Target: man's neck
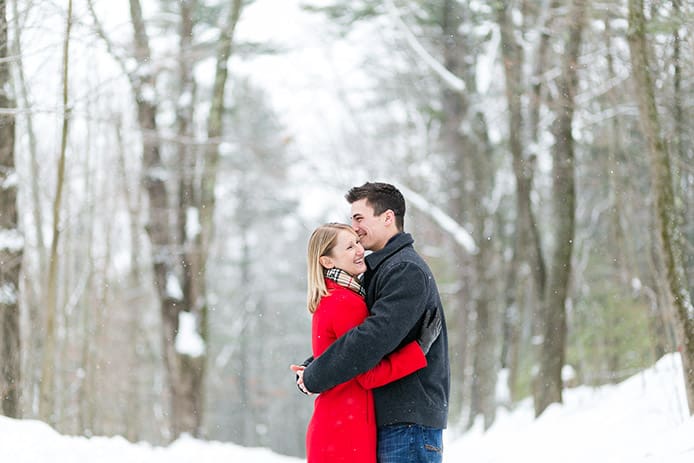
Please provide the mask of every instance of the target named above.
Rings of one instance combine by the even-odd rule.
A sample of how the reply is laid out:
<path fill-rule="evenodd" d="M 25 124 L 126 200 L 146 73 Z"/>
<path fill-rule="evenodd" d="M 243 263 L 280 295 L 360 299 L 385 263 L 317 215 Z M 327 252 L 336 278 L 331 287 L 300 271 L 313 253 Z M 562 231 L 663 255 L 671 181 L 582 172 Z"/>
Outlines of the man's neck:
<path fill-rule="evenodd" d="M 369 249 L 373 252 L 376 252 L 381 250 L 386 247 L 388 243 L 392 240 L 392 238 L 401 233 L 398 229 L 395 232 L 384 238 L 384 240 L 377 245 L 379 246 Z"/>

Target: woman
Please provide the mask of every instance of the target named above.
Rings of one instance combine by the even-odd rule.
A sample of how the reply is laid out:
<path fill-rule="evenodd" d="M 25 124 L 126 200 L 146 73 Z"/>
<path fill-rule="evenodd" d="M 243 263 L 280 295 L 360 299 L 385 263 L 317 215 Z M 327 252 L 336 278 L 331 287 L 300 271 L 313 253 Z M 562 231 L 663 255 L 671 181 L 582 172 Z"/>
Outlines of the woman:
<path fill-rule="evenodd" d="M 440 323 L 433 319 L 425 323 L 418 341 L 414 341 L 385 358 L 373 369 L 319 395 L 314 402 L 314 412 L 307 430 L 306 442 L 308 463 L 334 463 L 339 462 L 376 463 L 376 429 L 375 414 L 371 389 L 378 387 L 406 376 L 426 366 L 426 351 L 440 331 Z M 337 338 L 358 325 L 367 317 L 368 311 L 364 299 L 364 290 L 357 276 L 365 272 L 364 249 L 352 228 L 343 224 L 327 224 L 319 227 L 313 232 L 308 244 L 308 308 L 312 315 L 312 347 L 314 358 L 322 354 Z M 301 368 L 293 365 L 292 369 L 297 372 L 301 383 Z"/>

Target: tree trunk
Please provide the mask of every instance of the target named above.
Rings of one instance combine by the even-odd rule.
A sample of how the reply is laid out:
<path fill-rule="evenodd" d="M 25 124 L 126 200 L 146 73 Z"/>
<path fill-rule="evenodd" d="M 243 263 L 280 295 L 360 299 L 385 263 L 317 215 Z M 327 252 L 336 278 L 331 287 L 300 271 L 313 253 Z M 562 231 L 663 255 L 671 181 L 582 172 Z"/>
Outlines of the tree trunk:
<path fill-rule="evenodd" d="M 244 373 L 239 380 L 239 400 L 244 412 L 242 417 L 237 421 L 238 431 L 240 435 L 240 443 L 245 446 L 258 446 L 258 436 L 254 425 L 257 421 L 259 413 L 257 403 L 255 399 L 255 381 L 254 377 L 256 360 L 253 354 L 253 339 L 256 334 L 256 302 L 251 290 L 252 277 L 251 252 L 248 236 L 252 225 L 252 215 L 246 208 L 246 189 L 242 187 L 240 193 L 241 205 L 238 218 L 241 231 L 238 241 L 241 248 L 240 269 L 241 295 L 240 300 L 242 323 L 243 327 L 240 331 L 239 348 L 239 360 L 241 369 Z"/>
<path fill-rule="evenodd" d="M 474 269 L 469 290 L 464 296 L 462 317 L 466 317 L 466 311 L 474 311 L 474 327 L 465 325 L 465 332 L 459 333 L 470 348 L 468 358 L 462 358 L 463 363 L 470 361 L 472 367 L 468 424 L 472 424 L 478 415 L 482 415 L 486 429 L 494 422 L 496 406 L 495 387 L 499 364 L 495 346 L 498 340 L 496 334 L 497 310 L 496 289 L 490 276 L 498 262 L 495 253 L 496 240 L 486 234 L 496 232 L 488 228 L 493 222 L 495 212 L 480 205 L 488 203 L 491 196 L 495 174 L 485 116 L 469 104 L 476 92 L 474 67 L 465 64 L 474 61 L 475 53 L 469 43 L 470 39 L 461 32 L 460 26 L 467 13 L 467 8 L 452 1 L 445 1 L 441 17 L 442 39 L 444 45 L 444 67 L 453 75 L 460 76 L 465 83 L 466 91 L 462 92 L 447 87 L 443 93 L 442 105 L 444 109 L 443 143 L 446 150 L 452 154 L 451 169 L 451 184 L 455 190 L 452 203 L 455 209 L 451 215 L 460 223 L 469 221 L 474 231 L 474 238 L 480 250 L 472 262 Z"/>
<path fill-rule="evenodd" d="M 452 191 L 449 203 L 449 214 L 458 223 L 464 223 L 464 214 L 469 208 L 470 199 L 462 192 L 463 184 L 460 178 L 465 159 L 457 153 L 464 149 L 460 147 L 464 142 L 459 130 L 466 110 L 464 97 L 449 87 L 444 87 L 441 96 L 443 112 L 442 143 L 446 151 L 450 152 L 452 157 L 448 189 Z M 450 391 L 457 396 L 452 397 L 453 403 L 469 407 L 465 400 L 468 396 L 469 384 L 467 371 L 471 356 L 472 330 L 469 322 L 472 303 L 467 290 L 470 286 L 470 275 L 465 271 L 466 265 L 460 265 L 461 270 L 457 276 L 460 284 L 454 295 L 453 307 L 449 307 L 452 315 L 449 328 L 452 332 L 450 348 L 458 354 L 453 358 L 455 362 L 451 369 L 452 379 L 458 386 Z M 444 65 L 446 69 L 455 74 L 459 72 L 463 56 L 461 40 L 458 30 L 463 18 L 458 8 L 451 0 L 445 0 L 441 14 L 441 36 L 446 38 L 443 42 Z M 469 257 L 457 246 L 454 254 L 463 262 Z"/>
<path fill-rule="evenodd" d="M 529 264 L 536 293 L 531 296 L 533 310 L 532 315 L 533 321 L 531 337 L 540 339 L 543 335 L 544 323 L 543 319 L 544 313 L 543 308 L 547 282 L 547 265 L 542 246 L 542 242 L 536 218 L 532 211 L 532 204 L 530 200 L 535 164 L 538 153 L 531 149 L 525 155 L 524 162 L 519 162 L 514 159 L 514 174 L 521 189 L 518 195 L 520 199 L 518 213 L 521 218 L 525 216 L 524 223 L 528 228 L 530 236 L 529 253 Z M 543 76 L 547 70 L 551 38 L 550 27 L 555 19 L 555 12 L 562 4 L 561 0 L 549 0 L 546 11 L 540 13 L 540 27 L 542 31 L 536 53 L 531 80 L 531 96 L 529 100 L 528 121 L 528 137 L 530 146 L 537 146 L 540 138 L 540 112 L 543 101 Z M 539 347 L 536 354 L 539 359 Z"/>
<path fill-rule="evenodd" d="M 488 137 L 488 129 L 483 114 L 477 113 L 473 122 L 476 142 L 475 155 L 471 156 L 473 169 L 470 173 L 475 180 L 472 198 L 477 207 L 474 208 L 472 214 L 479 251 L 474 259 L 476 280 L 474 293 L 475 333 L 472 389 L 473 395 L 473 407 L 470 418 L 474 419 L 476 415 L 482 415 L 485 430 L 490 428 L 496 418 L 496 385 L 500 362 L 496 346 L 500 345 L 499 332 L 498 287 L 496 283 L 500 260 L 497 247 L 499 232 L 495 229 L 494 220 L 495 210 L 481 205 L 490 203 L 494 188 L 495 171 L 492 144 Z"/>
<path fill-rule="evenodd" d="M 539 227 L 532 206 L 531 198 L 536 160 L 538 155 L 534 147 L 538 146 L 540 130 L 540 112 L 543 101 L 543 83 L 551 42 L 550 24 L 555 20 L 555 12 L 562 3 L 558 0 L 551 0 L 532 6 L 541 8 L 537 14 L 538 26 L 542 31 L 535 52 L 533 68 L 528 82 L 530 91 L 527 108 L 527 119 L 523 117 L 522 106 L 524 56 L 512 20 L 512 15 L 507 5 L 498 4 L 497 14 L 501 35 L 501 45 L 504 68 L 505 86 L 509 112 L 509 145 L 512 156 L 512 166 L 516 183 L 516 232 L 511 265 L 509 269 L 506 310 L 520 314 L 525 312 L 524 307 L 519 307 L 514 295 L 520 293 L 524 298 L 520 302 L 525 304 L 531 309 L 532 327 L 530 333 L 532 339 L 543 336 L 543 311 L 547 274 L 545 259 Z M 512 396 L 515 392 L 513 387 L 517 372 L 509 370 L 509 386 Z M 524 21 L 531 8 L 528 2 L 524 2 Z M 527 289 L 516 286 L 522 281 L 530 282 Z M 513 336 L 514 327 L 507 324 L 505 331 Z M 513 318 L 514 313 L 506 313 L 506 320 Z M 519 350 L 510 345 L 507 351 L 511 352 Z M 539 359 L 539 346 L 536 353 Z"/>
<path fill-rule="evenodd" d="M 141 190 L 139 185 L 131 186 L 128 165 L 126 161 L 126 148 L 123 141 L 122 122 L 120 116 L 114 125 L 114 137 L 117 147 L 117 165 L 122 195 L 128 212 L 129 248 L 129 269 L 125 288 L 129 295 L 125 299 L 127 303 L 142 307 L 148 302 L 142 297 L 143 275 L 141 268 L 141 255 L 143 251 L 141 246 L 140 207 Z M 141 386 L 151 374 L 144 353 L 146 341 L 143 331 L 143 314 L 139 311 L 134 311 L 129 314 L 127 325 L 129 345 L 128 356 L 132 371 L 135 380 L 129 381 L 126 392 L 129 398 L 124 414 L 125 422 L 125 436 L 130 442 L 135 442 L 143 438 L 142 412 L 149 402 L 143 398 Z"/>
<path fill-rule="evenodd" d="M 562 62 L 562 73 L 559 79 L 556 116 L 552 130 L 555 141 L 553 165 L 553 212 L 556 228 L 556 237 L 550 272 L 545 292 L 543 305 L 545 326 L 540 358 L 539 376 L 536 380 L 534 401 L 536 415 L 539 416 L 551 403 L 562 403 L 562 372 L 566 351 L 566 305 L 570 278 L 573 244 L 575 232 L 575 169 L 574 142 L 572 134 L 572 125 L 575 106 L 574 98 L 578 82 L 577 65 L 586 13 L 586 0 L 574 0 L 570 13 L 570 21 L 569 34 Z"/>
<path fill-rule="evenodd" d="M 46 319 L 44 337 L 44 349 L 42 363 L 39 405 L 39 415 L 41 419 L 51 424 L 55 424 L 54 406 L 55 402 L 55 373 L 56 328 L 55 324 L 58 305 L 57 291 L 58 255 L 58 246 L 60 235 L 60 212 L 62 201 L 62 194 L 65 178 L 65 165 L 70 113 L 68 105 L 68 93 L 69 45 L 72 22 L 72 0 L 69 0 L 68 5 L 66 24 L 66 32 L 63 47 L 63 84 L 62 88 L 63 106 L 63 119 L 60 150 L 56 182 L 56 191 L 53 201 L 53 222 L 45 303 L 46 313 Z"/>
<path fill-rule="evenodd" d="M 479 249 L 478 253 L 470 263 L 473 268 L 461 273 L 460 280 L 465 282 L 460 292 L 458 323 L 459 379 L 462 398 L 470 397 L 466 409 L 468 426 L 472 425 L 478 416 L 482 415 L 486 429 L 494 422 L 496 406 L 495 386 L 499 363 L 495 354 L 496 332 L 494 327 L 497 320 L 495 290 L 488 276 L 496 264 L 494 243 L 485 236 L 486 226 L 493 222 L 491 216 L 495 212 L 479 206 L 488 201 L 493 184 L 494 175 L 486 124 L 483 114 L 472 111 L 470 103 L 476 92 L 474 67 L 465 64 L 474 61 L 474 52 L 469 44 L 470 38 L 461 33 L 461 26 L 468 12 L 466 7 L 450 0 L 443 3 L 441 18 L 441 37 L 444 44 L 444 66 L 446 70 L 464 81 L 466 90 L 462 92 L 449 86 L 444 87 L 442 98 L 444 116 L 442 132 L 444 149 L 451 154 L 450 183 L 453 190 L 451 205 L 451 216 L 459 223 L 470 222 Z M 471 373 L 466 372 L 469 363 Z"/>
<path fill-rule="evenodd" d="M 655 97 L 648 54 L 648 42 L 646 36 L 646 22 L 643 11 L 643 0 L 629 0 L 629 22 L 628 39 L 641 124 L 647 144 L 650 163 L 651 179 L 654 196 L 655 213 L 659 230 L 659 240 L 658 244 L 664 263 L 669 288 L 675 310 L 677 333 L 682 362 L 690 414 L 694 414 L 694 311 L 687 286 L 687 280 L 682 260 L 681 239 L 675 202 L 672 173 L 667 145 L 662 135 Z"/>
<path fill-rule="evenodd" d="M 497 2 L 497 20 L 500 26 L 502 58 L 504 66 L 505 88 L 509 116 L 508 127 L 509 145 L 512 156 L 512 163 L 516 184 L 516 223 L 513 244 L 513 253 L 507 276 L 504 324 L 504 347 L 502 357 L 504 365 L 517 365 L 508 355 L 518 351 L 518 346 L 509 345 L 511 341 L 520 343 L 520 336 L 516 334 L 523 320 L 519 316 L 522 311 L 516 298 L 518 291 L 517 286 L 522 279 L 522 273 L 529 269 L 532 277 L 532 294 L 536 307 L 542 299 L 546 277 L 546 272 L 540 237 L 530 197 L 532 190 L 534 171 L 534 154 L 524 152 L 523 136 L 526 131 L 522 112 L 523 78 L 522 70 L 524 62 L 523 49 L 517 41 L 508 2 Z M 532 85 L 532 102 L 530 106 L 531 128 L 530 134 L 533 144 L 537 142 L 537 125 L 541 96 L 541 86 L 539 77 L 544 71 L 545 57 L 549 34 L 542 34 L 536 65 L 534 71 L 537 82 Z M 514 394 L 514 383 L 517 373 L 514 369 L 509 369 L 509 390 Z"/>
<path fill-rule="evenodd" d="M 207 288 L 207 260 L 212 237 L 215 206 L 215 192 L 219 155 L 219 140 L 222 130 L 222 120 L 224 112 L 224 100 L 227 77 L 227 64 L 231 54 L 234 32 L 239 19 L 242 6 L 242 0 L 234 0 L 229 7 L 227 19 L 221 30 L 216 62 L 216 68 L 210 112 L 208 118 L 208 143 L 202 165 L 202 173 L 200 177 L 191 178 L 189 173 L 182 183 L 182 194 L 180 198 L 180 212 L 186 216 L 180 223 L 185 225 L 181 231 L 184 253 L 184 297 L 191 312 L 196 315 L 197 329 L 204 345 L 208 346 L 209 338 Z M 204 385 L 207 357 L 207 350 L 201 355 L 195 358 L 186 356 L 185 360 L 196 378 L 197 390 L 193 391 L 191 400 L 198 418 L 197 426 L 199 434 L 204 406 Z M 183 30 L 182 37 L 190 37 L 192 33 L 192 20 L 184 20 L 183 24 L 189 24 L 189 31 Z M 188 150 L 189 162 L 182 162 L 181 166 L 188 164 L 193 169 L 196 157 Z M 182 70 L 182 81 L 193 80 Z M 190 226 L 199 226 L 199 230 L 192 230 Z M 188 122 L 192 125 L 192 111 Z M 181 130 L 186 126 L 183 122 Z"/>
<path fill-rule="evenodd" d="M 683 265 L 688 278 L 688 287 L 694 288 L 694 239 L 694 214 L 692 210 L 694 203 L 694 181 L 691 175 L 686 175 L 681 166 L 689 166 L 689 173 L 694 172 L 694 151 L 691 147 L 692 140 L 690 126 L 686 124 L 690 117 L 692 105 L 686 103 L 688 94 L 686 88 L 688 80 L 684 79 L 683 70 L 686 60 L 683 56 L 683 49 L 687 50 L 687 41 L 682 35 L 680 29 L 687 16 L 682 15 L 682 0 L 672 0 L 673 12 L 673 17 L 678 19 L 675 25 L 673 35 L 673 54 L 672 59 L 673 75 L 673 116 L 674 122 L 673 153 L 676 167 L 674 173 L 679 180 L 679 185 L 675 190 L 675 195 L 681 199 L 682 212 L 678 211 L 678 216 L 689 218 L 682 223 L 682 228 L 684 248 Z M 691 297 L 694 293 L 694 289 L 689 292 Z M 686 144 L 688 138 L 690 145 Z M 691 11 L 685 14 L 691 15 Z"/>
<path fill-rule="evenodd" d="M 22 55 L 20 14 L 17 4 L 19 0 L 13 0 L 12 5 L 13 28 L 14 33 L 13 42 L 13 51 L 16 58 L 15 63 L 18 81 L 16 86 L 19 90 L 19 101 L 25 117 L 26 131 L 30 159 L 29 166 L 29 176 L 31 180 L 31 210 L 34 227 L 32 231 L 37 238 L 36 247 L 38 258 L 37 276 L 34 281 L 28 270 L 24 271 L 23 284 L 23 303 L 28 315 L 29 322 L 23 336 L 26 341 L 26 351 L 32 353 L 23 357 L 22 365 L 23 373 L 23 386 L 25 397 L 25 403 L 37 403 L 35 384 L 39 385 L 41 360 L 38 354 L 42 351 L 42 312 L 40 308 L 45 296 L 42 292 L 46 278 L 45 272 L 47 268 L 46 259 L 45 233 L 42 226 L 43 218 L 39 184 L 40 179 L 37 155 L 37 142 L 33 124 L 33 116 L 28 109 L 30 105 Z M 24 7 L 22 11 L 26 14 L 30 11 L 30 7 Z"/>
<path fill-rule="evenodd" d="M 176 362 L 176 350 L 175 345 L 182 299 L 180 281 L 175 270 L 179 257 L 175 255 L 172 220 L 166 183 L 169 173 L 161 158 L 157 122 L 156 78 L 151 65 L 151 54 L 140 1 L 130 0 L 131 19 L 134 32 L 135 56 L 140 72 L 131 78 L 135 95 L 138 115 L 138 121 L 142 138 L 143 166 L 143 185 L 147 194 L 149 218 L 146 228 L 151 244 L 155 288 L 158 296 L 162 321 L 162 351 L 167 372 L 171 414 L 170 424 L 171 430 L 171 438 L 175 439 L 182 432 L 187 431 L 195 434 L 193 427 L 183 430 L 181 424 L 183 420 L 178 416 L 181 385 L 180 372 Z"/>
<path fill-rule="evenodd" d="M 100 352 L 100 344 L 94 335 L 96 322 L 92 317 L 92 313 L 101 309 L 92 310 L 93 307 L 100 307 L 95 302 L 94 293 L 97 291 L 95 287 L 95 232 L 97 217 L 96 201 L 90 201 L 84 214 L 80 214 L 85 221 L 84 228 L 87 232 L 78 238 L 80 251 L 85 251 L 86 264 L 80 265 L 85 274 L 84 293 L 82 300 L 82 311 L 80 324 L 81 330 L 81 335 L 74 338 L 75 343 L 80 345 L 80 364 L 84 375 L 77 377 L 77 395 L 80 399 L 78 403 L 77 418 L 77 433 L 86 436 L 93 435 L 95 428 L 96 404 L 97 392 L 94 387 L 94 378 L 98 373 L 95 358 Z M 103 197 L 98 189 L 92 173 L 96 165 L 90 154 L 95 152 L 91 150 L 86 153 L 84 160 L 85 166 L 84 173 L 84 191 L 87 196 L 94 198 Z M 84 146 L 91 147 L 91 124 L 87 129 L 87 135 Z M 87 104 L 87 116 L 90 120 L 92 116 L 91 104 Z M 98 242 L 102 241 L 103 237 L 99 237 Z"/>
<path fill-rule="evenodd" d="M 15 122 L 13 114 L 0 114 L 0 404 L 0 412 L 7 416 L 18 418 L 22 417 L 21 404 L 21 381 L 19 291 L 19 281 L 24 245 L 24 241 L 19 231 L 17 195 L 18 184 L 14 158 Z M 0 0 L 0 108 L 15 108 L 15 103 L 11 91 L 8 31 L 5 0 Z"/>
<path fill-rule="evenodd" d="M 228 13 L 226 24 L 221 30 L 216 59 L 216 67 L 212 98 L 207 123 L 207 146 L 205 156 L 201 186 L 200 213 L 202 230 L 200 235 L 202 252 L 202 256 L 207 256 L 213 233 L 213 221 L 215 206 L 215 190 L 219 159 L 219 139 L 222 133 L 222 125 L 226 84 L 228 73 L 227 64 L 231 55 L 234 33 L 240 16 L 243 0 L 233 0 Z M 206 269 L 206 262 L 202 262 L 202 269 Z M 208 339 L 205 334 L 204 339 Z"/>
<path fill-rule="evenodd" d="M 179 328 L 179 318 L 184 311 L 195 314 L 196 329 L 203 340 L 207 339 L 207 311 L 204 269 L 208 244 L 198 233 L 194 236 L 187 236 L 189 229 L 185 225 L 191 218 L 190 214 L 196 212 L 201 219 L 201 225 L 209 231 L 214 209 L 214 182 L 206 183 L 214 179 L 218 153 L 206 159 L 202 177 L 203 183 L 199 196 L 195 187 L 194 169 L 186 171 L 180 186 L 177 213 L 179 228 L 177 234 L 170 222 L 175 212 L 167 206 L 167 189 L 159 173 L 167 172 L 160 158 L 158 140 L 152 136 L 156 134 L 156 102 L 142 93 L 145 88 L 154 88 L 154 76 L 150 74 L 140 75 L 140 80 L 134 78 L 140 124 L 143 130 L 143 147 L 145 155 L 145 189 L 149 196 L 150 224 L 147 230 L 153 245 L 155 282 L 162 303 L 163 347 L 171 397 L 171 422 L 173 439 L 184 432 L 199 436 L 202 419 L 203 382 L 205 355 L 197 357 L 176 351 L 175 343 Z M 217 70 L 211 114 L 215 114 L 210 123 L 213 128 L 207 130 L 217 139 L 221 131 L 221 120 L 227 60 L 230 53 L 232 36 L 242 4 L 241 0 L 235 0 L 230 7 L 229 24 L 224 29 L 220 49 L 225 59 L 218 59 Z M 135 32 L 136 56 L 143 69 L 150 62 L 150 52 L 139 0 L 130 0 L 131 15 Z M 192 13 L 195 2 L 183 2 L 182 7 L 182 48 L 190 47 L 187 37 L 192 33 Z M 179 132 L 190 132 L 190 114 L 179 111 Z M 182 146 L 180 155 L 190 169 L 195 167 L 195 158 Z M 192 83 L 192 76 L 186 66 L 181 75 L 184 92 L 193 89 L 184 82 Z M 182 256 L 172 255 L 173 243 L 182 244 Z M 190 138 L 184 135 L 180 141 Z M 185 111 L 189 108 L 178 108 Z"/>
<path fill-rule="evenodd" d="M 192 137 L 192 130 L 196 88 L 192 73 L 193 63 L 192 56 L 193 12 L 196 1 L 179 1 L 180 15 L 179 52 L 179 83 L 180 91 L 176 109 L 176 120 L 178 139 L 178 203 L 175 211 L 178 225 L 176 247 L 181 250 L 180 265 L 180 272 L 182 283 L 182 299 L 179 309 L 193 315 L 196 322 L 195 332 L 200 333 L 200 309 L 204 302 L 204 278 L 200 274 L 198 253 L 194 243 L 199 231 L 196 183 L 197 177 L 197 161 L 195 147 L 188 142 Z M 196 437 L 200 436 L 203 408 L 203 385 L 205 358 L 205 352 L 194 356 L 176 349 L 175 356 L 171 361 L 176 363 L 177 378 L 172 391 L 173 395 L 172 422 L 174 437 L 186 432 Z"/>
<path fill-rule="evenodd" d="M 611 218 L 610 237 L 615 244 L 616 269 L 619 274 L 620 282 L 625 286 L 630 284 L 630 275 L 634 269 L 628 240 L 625 232 L 624 205 L 623 193 L 626 182 L 622 173 L 624 152 L 620 135 L 624 132 L 619 117 L 615 116 L 611 120 L 607 133 L 609 138 L 608 147 L 608 160 L 607 171 L 609 182 L 609 190 Z M 616 74 L 612 49 L 612 34 L 609 12 L 604 21 L 607 53 L 606 53 L 608 76 L 608 80 L 616 80 Z M 609 104 L 614 108 L 618 107 L 619 103 L 617 88 L 612 88 L 608 93 Z"/>

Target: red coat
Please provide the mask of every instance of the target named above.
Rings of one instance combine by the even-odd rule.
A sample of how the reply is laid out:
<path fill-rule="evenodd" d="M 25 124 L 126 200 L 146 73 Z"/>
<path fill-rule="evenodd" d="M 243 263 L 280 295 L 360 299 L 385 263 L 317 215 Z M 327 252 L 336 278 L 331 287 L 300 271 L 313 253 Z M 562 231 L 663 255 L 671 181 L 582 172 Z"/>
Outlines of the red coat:
<path fill-rule="evenodd" d="M 314 412 L 306 432 L 307 463 L 376 463 L 376 424 L 372 389 L 404 377 L 426 366 L 426 358 L 416 342 L 412 342 L 384 359 L 373 369 L 318 395 L 314 403 Z M 312 319 L 312 345 L 314 357 L 318 357 L 339 337 L 352 328 L 360 324 L 368 315 L 366 304 L 358 294 L 331 281 L 325 280 L 330 294 L 321 299 Z"/>

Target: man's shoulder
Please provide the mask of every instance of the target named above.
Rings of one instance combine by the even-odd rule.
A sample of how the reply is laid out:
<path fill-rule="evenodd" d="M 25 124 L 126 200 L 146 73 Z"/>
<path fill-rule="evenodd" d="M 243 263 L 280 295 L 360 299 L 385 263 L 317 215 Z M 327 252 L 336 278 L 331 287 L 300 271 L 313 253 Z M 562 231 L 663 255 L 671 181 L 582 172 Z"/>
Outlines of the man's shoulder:
<path fill-rule="evenodd" d="M 428 280 L 431 275 L 431 271 L 424 261 L 411 247 L 409 250 L 403 249 L 386 260 L 374 274 L 374 278 L 383 283 L 392 279 L 396 279 L 407 284 L 423 280 Z"/>
<path fill-rule="evenodd" d="M 401 248 L 384 261 L 384 268 L 392 268 L 398 265 L 412 266 L 420 268 L 427 269 L 428 267 L 424 260 L 414 248 L 411 244 Z"/>
<path fill-rule="evenodd" d="M 409 272 L 422 272 L 428 275 L 432 273 L 425 261 L 415 249 L 413 245 L 414 241 L 410 234 L 402 232 L 390 240 L 384 249 L 366 257 L 373 271 L 373 275 L 383 276 L 399 269 Z"/>

